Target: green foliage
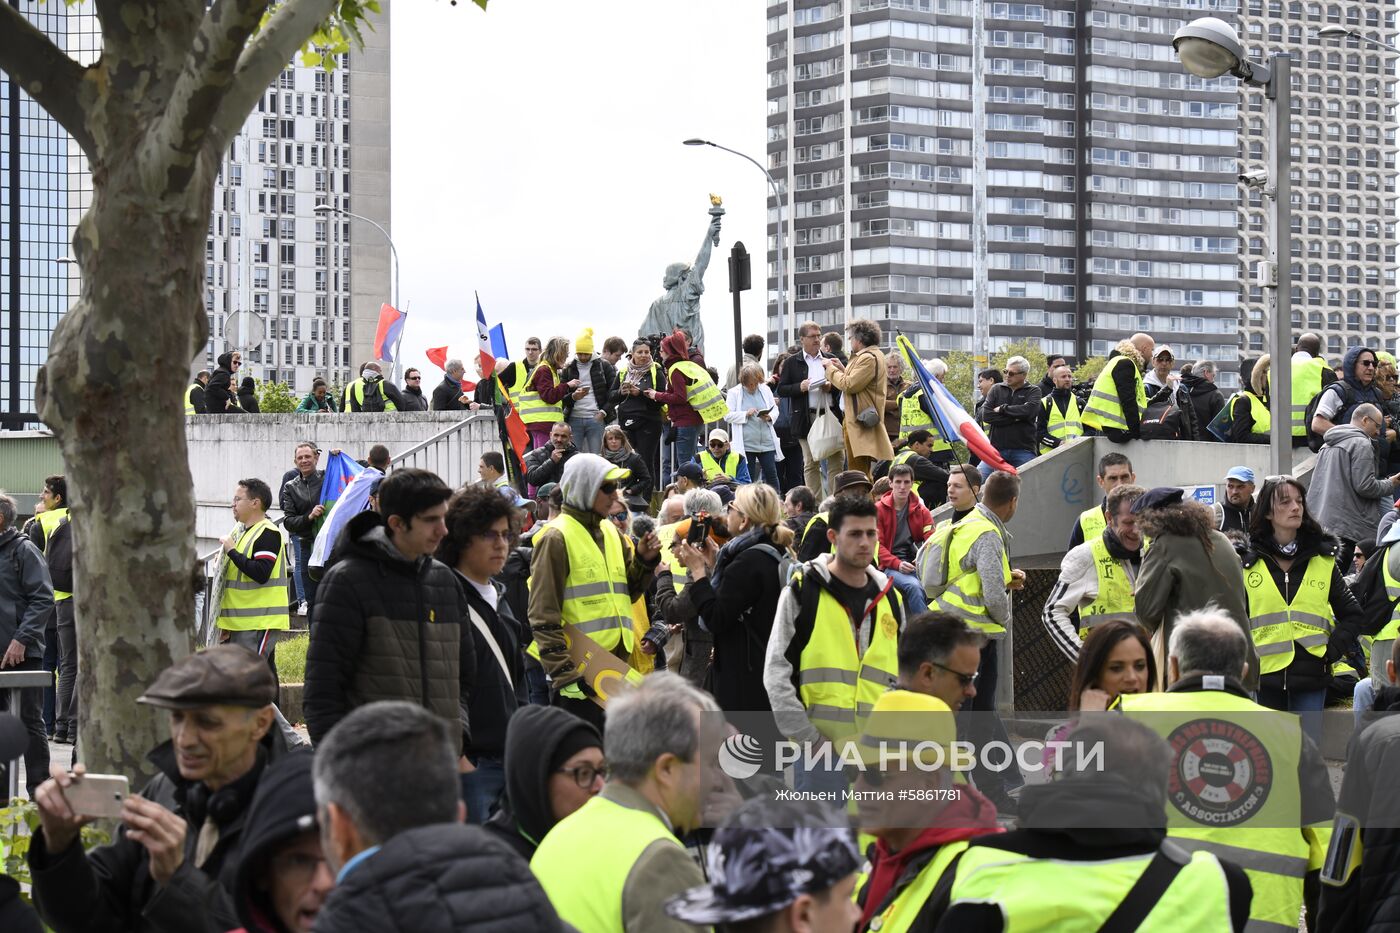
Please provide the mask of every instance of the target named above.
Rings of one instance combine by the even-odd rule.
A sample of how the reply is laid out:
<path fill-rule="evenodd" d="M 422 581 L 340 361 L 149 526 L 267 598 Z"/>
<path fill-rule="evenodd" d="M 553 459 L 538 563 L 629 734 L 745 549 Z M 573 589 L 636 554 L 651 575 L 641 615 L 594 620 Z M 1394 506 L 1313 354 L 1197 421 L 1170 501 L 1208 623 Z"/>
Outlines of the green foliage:
<path fill-rule="evenodd" d="M 286 383 L 264 380 L 256 384 L 256 395 L 258 400 L 261 413 L 291 413 L 295 411 L 299 403 L 300 399 Z"/>
<path fill-rule="evenodd" d="M 1073 369 L 1073 376 L 1076 383 L 1091 382 L 1098 376 L 1107 363 L 1107 357 L 1090 357 Z"/>
<path fill-rule="evenodd" d="M 370 24 L 369 15 L 381 13 L 381 6 L 378 0 L 341 0 L 337 8 L 323 25 L 305 43 L 300 52 L 301 63 L 308 67 L 322 67 L 327 71 L 333 71 L 339 62 L 337 56 L 350 52 L 352 44 L 357 48 L 363 48 L 362 26 Z M 487 6 L 488 0 L 472 0 L 483 11 Z M 451 0 L 451 5 L 456 6 L 456 0 Z"/>
<path fill-rule="evenodd" d="M 0 809 L 0 871 L 16 879 L 22 886 L 22 896 L 29 900 L 28 892 L 32 883 L 27 856 L 33 834 L 38 831 L 40 824 L 38 806 L 31 801 L 24 801 Z M 110 842 L 111 836 L 110 831 L 95 823 L 82 827 L 80 838 L 85 851 Z"/>
<path fill-rule="evenodd" d="M 307 651 L 309 644 L 309 635 L 299 635 L 277 642 L 275 658 L 279 682 L 283 684 L 304 683 Z"/>
<path fill-rule="evenodd" d="M 966 407 L 973 404 L 975 366 L 972 355 L 965 351 L 952 351 L 940 357 L 949 369 L 942 381 L 952 395 Z"/>
<path fill-rule="evenodd" d="M 1047 358 L 1038 341 L 1030 339 L 1023 339 L 1012 343 L 993 354 L 989 365 L 1005 372 L 1006 361 L 1013 356 L 1022 356 L 1031 364 L 1026 378 L 1028 384 L 1038 384 L 1046 373 Z"/>

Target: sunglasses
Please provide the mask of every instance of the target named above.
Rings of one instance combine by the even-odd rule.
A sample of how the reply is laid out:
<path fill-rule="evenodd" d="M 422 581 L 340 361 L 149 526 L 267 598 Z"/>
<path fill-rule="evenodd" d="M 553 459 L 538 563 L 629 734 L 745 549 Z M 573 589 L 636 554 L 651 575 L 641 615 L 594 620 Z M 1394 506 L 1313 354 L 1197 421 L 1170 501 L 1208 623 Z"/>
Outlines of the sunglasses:
<path fill-rule="evenodd" d="M 616 482 L 608 481 L 600 485 L 599 492 L 605 495 L 612 495 L 616 493 L 617 487 Z"/>
<path fill-rule="evenodd" d="M 1377 366 L 1377 361 L 1373 360 L 1359 360 L 1358 364 L 1365 367 L 1373 367 Z"/>
<path fill-rule="evenodd" d="M 621 524 L 625 524 L 629 518 L 628 513 L 624 512 L 617 513 L 609 514 L 609 518 L 614 521 Z"/>
<path fill-rule="evenodd" d="M 979 676 L 980 672 L 974 672 L 971 674 L 966 674 L 934 662 L 928 662 L 932 666 L 955 676 L 958 680 L 961 686 L 965 689 L 975 684 Z"/>
<path fill-rule="evenodd" d="M 707 445 L 712 448 L 719 448 L 725 446 L 725 443 L 721 441 L 712 441 Z"/>

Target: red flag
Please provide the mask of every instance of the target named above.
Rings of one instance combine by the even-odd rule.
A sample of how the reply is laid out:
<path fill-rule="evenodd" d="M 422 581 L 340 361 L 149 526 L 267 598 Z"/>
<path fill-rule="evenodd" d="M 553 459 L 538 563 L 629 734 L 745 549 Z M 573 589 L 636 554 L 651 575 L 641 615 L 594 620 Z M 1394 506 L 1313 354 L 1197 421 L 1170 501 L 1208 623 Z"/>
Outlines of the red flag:
<path fill-rule="evenodd" d="M 429 348 L 425 352 L 427 359 L 445 372 L 450 347 Z M 460 383 L 464 392 L 473 392 L 477 385 L 463 378 Z"/>

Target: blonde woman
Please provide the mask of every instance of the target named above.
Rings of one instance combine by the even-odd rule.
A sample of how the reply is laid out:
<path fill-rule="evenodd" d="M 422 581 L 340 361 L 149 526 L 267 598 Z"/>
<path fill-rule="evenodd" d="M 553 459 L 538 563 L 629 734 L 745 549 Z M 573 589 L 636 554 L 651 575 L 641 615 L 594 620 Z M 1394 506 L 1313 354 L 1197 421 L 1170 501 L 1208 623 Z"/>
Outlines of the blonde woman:
<path fill-rule="evenodd" d="M 730 425 L 731 450 L 747 459 L 750 477 L 761 480 L 776 490 L 780 490 L 777 462 L 784 458 L 774 424 L 779 414 L 777 402 L 765 380 L 765 372 L 759 364 L 750 362 L 744 364 L 740 370 L 737 384 L 728 391 L 726 401 L 728 410 L 723 419 Z"/>
<path fill-rule="evenodd" d="M 586 393 L 580 389 L 580 380 L 561 381 L 560 374 L 568 360 L 570 345 L 567 338 L 555 336 L 548 341 L 541 361 L 532 374 L 527 388 L 518 398 L 518 410 L 530 436 L 532 450 L 547 446 L 553 425 L 564 421 L 563 400 L 572 394 L 576 400 Z"/>
<path fill-rule="evenodd" d="M 677 547 L 677 556 L 687 567 L 692 578 L 688 596 L 714 638 L 713 662 L 706 686 L 725 711 L 765 711 L 771 708 L 762 678 L 766 648 L 783 584 L 779 573 L 794 536 L 784 524 L 779 493 L 764 483 L 741 485 L 725 516 L 732 539 L 718 550 L 708 537 L 701 549 L 684 542 Z"/>

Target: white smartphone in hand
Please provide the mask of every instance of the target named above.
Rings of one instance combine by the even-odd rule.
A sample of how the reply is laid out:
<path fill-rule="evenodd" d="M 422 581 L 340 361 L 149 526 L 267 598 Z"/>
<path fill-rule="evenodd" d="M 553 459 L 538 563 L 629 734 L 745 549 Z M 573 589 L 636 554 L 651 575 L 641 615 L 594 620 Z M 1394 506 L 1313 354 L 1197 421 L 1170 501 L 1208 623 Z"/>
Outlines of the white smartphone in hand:
<path fill-rule="evenodd" d="M 75 815 L 104 818 L 120 817 L 123 801 L 130 793 L 128 777 L 119 775 L 87 774 L 75 779 L 69 787 L 64 789 L 64 797 Z"/>

